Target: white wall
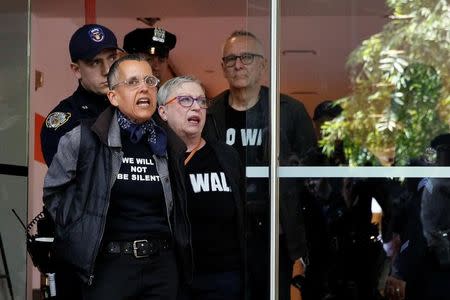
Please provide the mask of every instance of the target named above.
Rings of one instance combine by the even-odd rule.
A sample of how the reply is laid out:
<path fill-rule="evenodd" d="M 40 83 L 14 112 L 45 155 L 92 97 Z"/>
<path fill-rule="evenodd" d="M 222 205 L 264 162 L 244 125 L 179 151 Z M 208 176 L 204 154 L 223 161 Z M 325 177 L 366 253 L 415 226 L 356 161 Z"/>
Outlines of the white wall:
<path fill-rule="evenodd" d="M 35 113 L 39 114 L 45 117 L 53 107 L 63 99 L 71 94 L 77 86 L 77 81 L 69 69 L 70 59 L 68 52 L 68 42 L 72 33 L 84 22 L 84 18 L 73 19 L 63 18 L 50 18 L 52 19 L 40 18 L 32 14 L 31 23 L 31 39 L 30 84 L 29 139 L 30 143 L 29 158 L 29 202 L 28 216 L 30 220 L 42 210 L 42 189 L 44 176 L 47 169 L 46 165 L 36 161 L 34 158 L 35 128 Z M 34 289 L 38 289 L 40 284 L 40 279 L 38 271 L 29 262 L 28 266 L 33 270 L 29 273 L 28 282 L 28 300 L 31 296 L 30 288 Z M 35 70 L 43 72 L 44 76 L 43 86 L 35 91 Z"/>

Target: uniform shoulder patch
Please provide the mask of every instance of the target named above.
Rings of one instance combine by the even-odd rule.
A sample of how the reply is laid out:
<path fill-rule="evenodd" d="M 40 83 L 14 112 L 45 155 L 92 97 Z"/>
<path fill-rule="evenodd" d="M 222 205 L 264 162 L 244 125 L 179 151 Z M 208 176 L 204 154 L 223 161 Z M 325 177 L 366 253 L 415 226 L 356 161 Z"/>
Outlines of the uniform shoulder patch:
<path fill-rule="evenodd" d="M 67 112 L 53 112 L 47 116 L 45 123 L 47 128 L 51 129 L 55 129 L 55 130 L 64 124 L 70 119 L 71 115 L 71 113 Z"/>

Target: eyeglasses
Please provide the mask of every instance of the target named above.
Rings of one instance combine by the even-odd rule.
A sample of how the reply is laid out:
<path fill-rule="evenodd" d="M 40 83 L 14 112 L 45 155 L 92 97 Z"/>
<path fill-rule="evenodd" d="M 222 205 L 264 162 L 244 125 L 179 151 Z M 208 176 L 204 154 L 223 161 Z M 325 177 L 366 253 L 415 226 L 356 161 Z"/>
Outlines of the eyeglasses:
<path fill-rule="evenodd" d="M 238 55 L 230 55 L 222 58 L 222 60 L 225 66 L 227 67 L 231 67 L 235 66 L 237 59 L 239 58 L 242 64 L 247 65 L 252 64 L 254 60 L 255 57 L 258 57 L 263 58 L 263 56 L 259 54 L 251 53 L 243 53 L 243 54 L 236 56 Z"/>
<path fill-rule="evenodd" d="M 124 85 L 129 88 L 134 89 L 138 87 L 143 82 L 149 87 L 156 87 L 159 83 L 159 79 L 152 75 L 147 75 L 142 79 L 136 78 L 134 77 L 130 79 L 120 82 L 116 84 L 111 87 L 112 90 L 116 88 L 118 86 L 123 84 Z"/>
<path fill-rule="evenodd" d="M 201 109 L 206 109 L 208 106 L 208 101 L 206 97 L 201 96 L 196 98 L 189 96 L 176 96 L 170 100 L 165 103 L 165 105 L 167 105 L 177 100 L 178 103 L 182 106 L 188 108 L 192 106 L 195 100 Z"/>

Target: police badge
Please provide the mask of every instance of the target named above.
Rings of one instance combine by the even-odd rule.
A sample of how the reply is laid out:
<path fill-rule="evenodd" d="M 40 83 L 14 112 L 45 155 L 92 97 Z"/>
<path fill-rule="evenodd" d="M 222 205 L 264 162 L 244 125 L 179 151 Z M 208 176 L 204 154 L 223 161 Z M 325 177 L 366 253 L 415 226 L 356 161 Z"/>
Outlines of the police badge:
<path fill-rule="evenodd" d="M 68 113 L 62 112 L 54 112 L 50 114 L 49 114 L 45 122 L 47 128 L 51 129 L 55 129 L 55 130 L 68 121 L 71 116 L 71 113 L 67 112 Z"/>
<path fill-rule="evenodd" d="M 96 42 L 101 42 L 104 38 L 105 35 L 104 34 L 101 28 L 97 27 L 90 29 L 89 31 L 89 35 L 92 40 Z"/>
<path fill-rule="evenodd" d="M 154 30 L 154 34 L 152 38 L 153 41 L 157 41 L 163 43 L 165 42 L 165 30 L 160 28 L 155 28 Z"/>

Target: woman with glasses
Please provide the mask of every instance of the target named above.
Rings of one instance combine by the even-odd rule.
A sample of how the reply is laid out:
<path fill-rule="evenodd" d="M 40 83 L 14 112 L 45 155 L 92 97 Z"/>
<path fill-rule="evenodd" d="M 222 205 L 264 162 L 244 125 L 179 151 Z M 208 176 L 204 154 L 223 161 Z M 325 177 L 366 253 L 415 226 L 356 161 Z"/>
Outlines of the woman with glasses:
<path fill-rule="evenodd" d="M 243 212 L 241 198 L 243 184 L 240 172 L 240 163 L 238 154 L 232 147 L 220 142 L 211 143 L 202 138 L 202 132 L 205 122 L 207 103 L 205 92 L 199 81 L 191 77 L 185 76 L 171 79 L 161 86 L 157 94 L 159 115 L 183 142 L 186 146 L 184 153 L 180 153 L 184 159 L 187 199 L 188 216 L 191 225 L 194 260 L 194 275 L 192 285 L 181 288 L 180 299 L 223 299 L 233 300 L 242 299 L 243 287 Z"/>
<path fill-rule="evenodd" d="M 46 176 L 44 186 L 44 203 L 56 224 L 55 254 L 74 269 L 84 283 L 82 290 L 82 299 L 176 299 L 179 277 L 190 281 L 192 276 L 190 230 L 186 214 L 184 180 L 182 175 L 183 164 L 167 157 L 172 157 L 177 145 L 171 144 L 170 132 L 164 131 L 152 118 L 156 108 L 156 87 L 159 80 L 152 75 L 152 70 L 146 56 L 134 54 L 122 57 L 113 64 L 108 75 L 109 91 L 107 95 L 111 105 L 95 120 L 85 122 L 62 137 L 56 154 Z"/>

